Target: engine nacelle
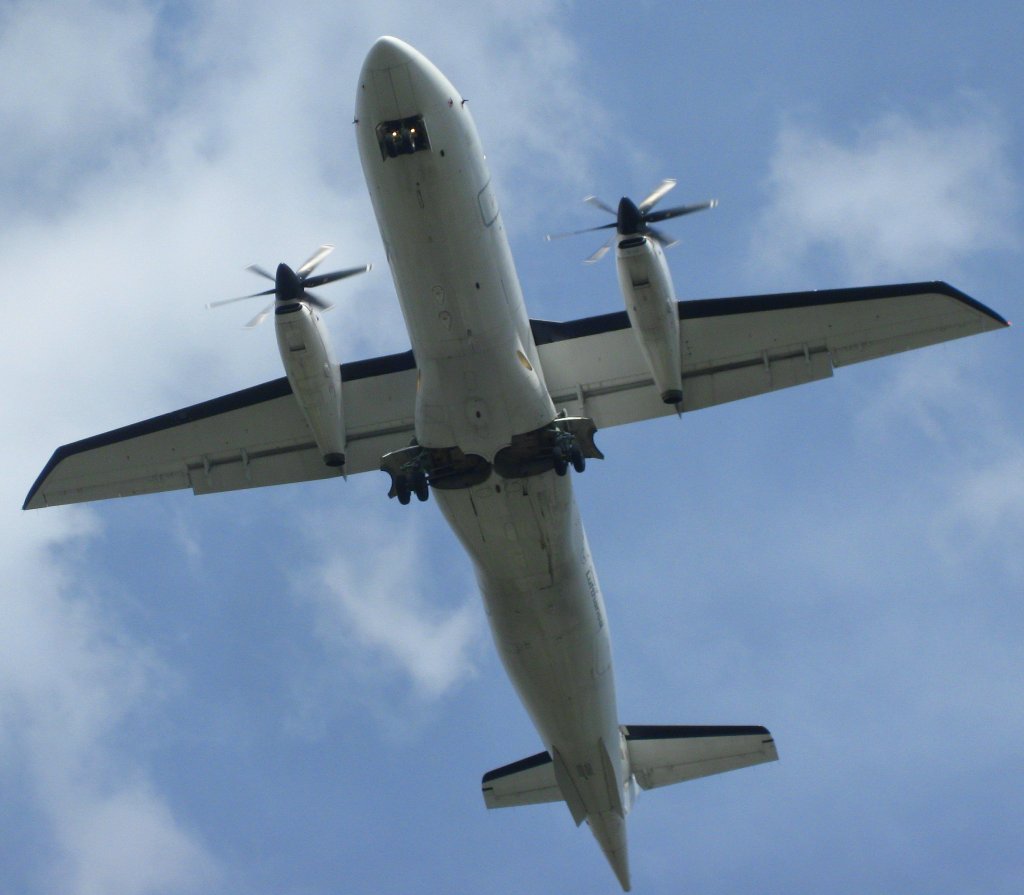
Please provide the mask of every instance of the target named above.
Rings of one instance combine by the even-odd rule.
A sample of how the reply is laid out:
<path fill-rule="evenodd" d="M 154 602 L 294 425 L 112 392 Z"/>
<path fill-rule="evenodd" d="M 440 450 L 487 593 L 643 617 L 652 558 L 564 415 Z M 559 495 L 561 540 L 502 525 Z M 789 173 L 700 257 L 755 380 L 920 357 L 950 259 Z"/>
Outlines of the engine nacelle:
<path fill-rule="evenodd" d="M 275 326 L 278 346 L 287 377 L 300 408 L 311 429 L 325 464 L 334 467 L 344 467 L 346 444 L 340 368 L 335 360 L 328 335 L 316 311 L 303 302 L 280 304 L 275 308 Z"/>
<path fill-rule="evenodd" d="M 662 400 L 667 404 L 678 405 L 682 402 L 682 388 L 679 317 L 672 281 L 662 249 L 656 240 L 642 235 L 619 237 L 616 255 L 619 280 L 629 319 Z"/>

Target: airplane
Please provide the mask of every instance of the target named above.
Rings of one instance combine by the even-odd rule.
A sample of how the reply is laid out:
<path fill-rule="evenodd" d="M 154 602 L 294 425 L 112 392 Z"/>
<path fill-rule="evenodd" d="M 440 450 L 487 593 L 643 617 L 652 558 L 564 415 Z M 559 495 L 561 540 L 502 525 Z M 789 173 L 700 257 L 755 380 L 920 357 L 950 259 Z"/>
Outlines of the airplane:
<path fill-rule="evenodd" d="M 497 650 L 541 740 L 542 751 L 484 774 L 481 793 L 488 809 L 563 801 L 577 826 L 586 821 L 624 891 L 631 889 L 625 822 L 640 789 L 646 790 L 778 759 L 774 738 L 764 726 L 622 725 L 616 699 L 606 607 L 573 492 L 573 477 L 602 456 L 593 437 L 599 429 L 699 409 L 830 377 L 836 367 L 1008 326 L 1003 317 L 946 283 L 933 282 L 678 301 L 663 250 L 672 241 L 655 224 L 712 204 L 653 210 L 675 181 L 665 181 L 639 204 L 623 197 L 617 208 L 590 201 L 613 215 L 611 239 L 591 259 L 614 246 L 625 310 L 564 322 L 530 320 L 476 127 L 465 99 L 430 60 L 401 40 L 384 36 L 373 44 L 359 73 L 354 124 L 361 163 L 411 344 L 410 351 L 338 365 L 320 315 L 327 303 L 308 291 L 364 269 L 313 274 L 331 247 L 324 246 L 300 267 L 254 272 L 273 281 L 272 304 L 256 318 L 273 313 L 285 377 L 57 448 L 28 493 L 25 509 L 185 488 L 199 494 L 384 471 L 390 475 L 389 496 L 404 504 L 433 497 L 472 561 Z"/>

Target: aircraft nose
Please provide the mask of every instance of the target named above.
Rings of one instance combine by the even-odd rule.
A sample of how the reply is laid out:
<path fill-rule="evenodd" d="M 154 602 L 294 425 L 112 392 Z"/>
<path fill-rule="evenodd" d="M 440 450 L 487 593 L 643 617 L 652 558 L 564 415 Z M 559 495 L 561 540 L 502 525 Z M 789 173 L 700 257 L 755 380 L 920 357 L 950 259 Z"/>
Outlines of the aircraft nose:
<path fill-rule="evenodd" d="M 357 118 L 371 120 L 375 122 L 396 120 L 416 115 L 425 115 L 431 110 L 461 99 L 443 74 L 415 48 L 395 37 L 383 36 L 374 43 L 366 57 L 360 79 L 360 89 L 357 100 Z"/>
<path fill-rule="evenodd" d="M 413 60 L 415 53 L 412 47 L 399 39 L 391 36 L 382 36 L 372 46 L 366 58 L 364 65 L 366 69 L 376 71 L 389 69 L 408 64 Z"/>

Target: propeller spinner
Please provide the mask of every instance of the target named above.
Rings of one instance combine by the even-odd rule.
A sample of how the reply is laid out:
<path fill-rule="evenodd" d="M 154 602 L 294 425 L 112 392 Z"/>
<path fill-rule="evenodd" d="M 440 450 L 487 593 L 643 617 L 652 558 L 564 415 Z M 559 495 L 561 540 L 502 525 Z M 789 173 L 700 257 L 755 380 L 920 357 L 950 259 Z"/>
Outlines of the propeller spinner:
<path fill-rule="evenodd" d="M 208 303 L 207 309 L 263 296 L 274 295 L 274 300 L 247 323 L 245 328 L 252 328 L 260 324 L 276 306 L 300 301 L 326 311 L 334 306 L 308 290 L 345 278 L 369 271 L 373 265 L 366 265 L 311 277 L 314 270 L 333 249 L 333 245 L 323 245 L 295 271 L 283 262 L 278 265 L 275 276 L 257 265 L 250 265 L 247 269 L 275 283 L 274 288 L 244 296 Z"/>
<path fill-rule="evenodd" d="M 621 198 L 617 211 L 595 196 L 587 196 L 584 201 L 614 216 L 616 220 L 610 223 L 568 232 L 545 236 L 548 241 L 576 235 L 614 228 L 614 232 L 602 246 L 585 260 L 588 264 L 600 260 L 615 241 L 616 236 L 642 235 L 650 237 L 667 249 L 678 241 L 650 225 L 714 207 L 719 203 L 717 199 L 691 205 L 684 205 L 653 212 L 654 207 L 676 184 L 675 179 L 666 179 L 638 205 L 627 197 Z"/>

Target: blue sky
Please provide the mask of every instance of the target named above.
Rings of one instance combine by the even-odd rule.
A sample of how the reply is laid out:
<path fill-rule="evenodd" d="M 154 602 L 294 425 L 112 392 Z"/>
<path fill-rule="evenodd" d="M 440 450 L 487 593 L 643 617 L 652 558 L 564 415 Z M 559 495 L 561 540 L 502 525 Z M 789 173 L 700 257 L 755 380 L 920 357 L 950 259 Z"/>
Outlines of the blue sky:
<path fill-rule="evenodd" d="M 383 475 L 195 499 L 189 492 L 30 513 L 18 509 L 31 482 L 57 445 L 281 375 L 271 328 L 242 332 L 248 313 L 202 306 L 250 287 L 247 263 L 298 262 L 322 242 L 336 243 L 338 266 L 374 261 L 374 273 L 336 288 L 329 322 L 339 355 L 351 360 L 408 347 L 349 127 L 360 63 L 378 34 L 398 34 L 432 58 L 469 99 L 484 141 L 531 314 L 561 320 L 621 307 L 612 263 L 581 265 L 597 241 L 543 242 L 542 234 L 604 222 L 582 196 L 641 197 L 664 176 L 679 178 L 678 200 L 721 199 L 717 210 L 675 223 L 671 264 L 680 298 L 944 278 L 1014 321 L 1022 316 L 1022 11 L 1012 4 L 622 3 L 424 3 L 170 4 L 69 0 L 0 6 L 1 262 L 6 340 L 0 582 L 0 890 L 29 893 L 301 893 L 618 891 L 598 848 L 559 805 L 487 813 L 478 790 L 481 773 L 540 748 L 494 654 L 469 564 L 432 504 L 403 508 L 385 498 Z M 607 458 L 575 482 L 609 611 L 623 723 L 763 723 L 775 733 L 780 762 L 642 795 L 629 821 L 636 892 L 1018 892 L 1020 877 L 1024 494 L 1023 360 L 1016 329 L 839 371 L 833 380 L 691 415 L 598 433 Z"/>

